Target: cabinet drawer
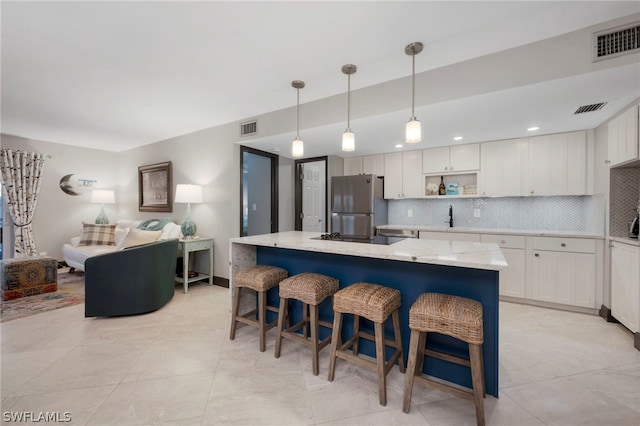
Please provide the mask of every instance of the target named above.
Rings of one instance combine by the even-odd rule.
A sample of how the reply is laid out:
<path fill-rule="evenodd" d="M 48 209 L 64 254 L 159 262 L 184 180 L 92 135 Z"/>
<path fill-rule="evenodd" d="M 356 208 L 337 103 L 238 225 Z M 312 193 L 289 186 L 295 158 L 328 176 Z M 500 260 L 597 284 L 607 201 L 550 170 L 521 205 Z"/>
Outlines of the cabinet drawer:
<path fill-rule="evenodd" d="M 502 248 L 525 249 L 525 236 L 509 235 L 483 234 L 481 234 L 481 242 L 492 243 L 496 243 Z"/>
<path fill-rule="evenodd" d="M 192 251 L 204 250 L 210 248 L 211 246 L 211 241 L 209 240 L 199 241 L 195 240 L 191 240 L 187 242 L 185 242 L 185 246 L 187 250 Z"/>
<path fill-rule="evenodd" d="M 594 239 L 574 238 L 552 237 L 530 237 L 531 247 L 535 250 L 543 250 L 567 252 L 588 253 L 596 253 L 596 243 Z"/>

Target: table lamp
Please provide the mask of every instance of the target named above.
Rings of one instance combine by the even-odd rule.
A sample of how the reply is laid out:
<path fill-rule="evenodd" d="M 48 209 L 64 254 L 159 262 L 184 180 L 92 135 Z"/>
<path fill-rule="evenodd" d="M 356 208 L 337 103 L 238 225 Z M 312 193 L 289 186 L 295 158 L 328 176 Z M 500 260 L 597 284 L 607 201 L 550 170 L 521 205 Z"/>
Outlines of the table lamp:
<path fill-rule="evenodd" d="M 95 221 L 96 224 L 109 224 L 109 220 L 105 212 L 104 208 L 104 204 L 115 204 L 114 190 L 92 190 L 91 203 L 101 203 L 101 208 L 100 212 Z"/>
<path fill-rule="evenodd" d="M 181 227 L 182 233 L 186 239 L 190 239 L 195 235 L 197 228 L 195 223 L 191 217 L 191 203 L 202 203 L 203 199 L 202 187 L 200 185 L 182 184 L 178 184 L 176 188 L 175 203 L 187 203 L 187 209 L 186 216 Z"/>

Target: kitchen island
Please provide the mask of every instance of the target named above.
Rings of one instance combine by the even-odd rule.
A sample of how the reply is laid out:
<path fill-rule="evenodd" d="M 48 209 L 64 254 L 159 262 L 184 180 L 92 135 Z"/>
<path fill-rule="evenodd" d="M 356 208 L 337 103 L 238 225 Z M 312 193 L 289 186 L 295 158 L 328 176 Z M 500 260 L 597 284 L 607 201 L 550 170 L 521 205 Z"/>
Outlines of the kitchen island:
<path fill-rule="evenodd" d="M 304 272 L 315 272 L 333 276 L 339 280 L 341 288 L 359 281 L 375 283 L 399 289 L 402 295 L 400 313 L 405 362 L 409 343 L 408 313 L 410 306 L 422 292 L 437 292 L 471 298 L 483 304 L 484 328 L 483 356 L 484 360 L 486 393 L 498 397 L 498 323 L 499 271 L 507 268 L 507 264 L 497 244 L 467 242 L 406 239 L 390 245 L 382 245 L 314 239 L 321 233 L 292 231 L 278 233 L 230 239 L 230 290 L 233 295 L 233 275 L 241 269 L 258 264 L 266 264 L 284 268 L 292 275 Z M 471 382 L 470 372 L 467 368 L 430 358 L 425 364 L 425 373 L 469 387 Z M 466 345 L 449 337 L 430 334 L 428 342 L 435 348 L 466 357 Z M 241 310 L 246 311 L 255 308 L 255 297 L 245 297 L 245 293 L 241 302 Z M 333 315 L 330 304 L 323 304 L 320 311 L 320 317 L 331 322 Z M 364 340 L 360 346 L 363 353 L 374 354 L 375 346 Z M 273 288 L 268 296 L 269 303 L 278 306 L 278 290 Z M 294 323 L 301 317 L 301 308 L 292 312 Z M 345 340 L 349 337 L 350 325 L 345 321 Z"/>

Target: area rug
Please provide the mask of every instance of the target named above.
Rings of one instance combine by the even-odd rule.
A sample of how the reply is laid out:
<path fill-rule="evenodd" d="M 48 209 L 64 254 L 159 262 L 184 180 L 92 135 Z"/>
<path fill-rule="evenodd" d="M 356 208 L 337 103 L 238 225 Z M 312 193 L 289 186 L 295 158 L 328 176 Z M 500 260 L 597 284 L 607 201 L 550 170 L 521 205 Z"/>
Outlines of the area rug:
<path fill-rule="evenodd" d="M 2 302 L 0 310 L 0 322 L 5 322 L 56 309 L 71 306 L 85 302 L 84 281 L 84 274 L 79 272 L 70 273 L 68 272 L 58 272 L 58 288 L 56 292 L 41 294 Z"/>

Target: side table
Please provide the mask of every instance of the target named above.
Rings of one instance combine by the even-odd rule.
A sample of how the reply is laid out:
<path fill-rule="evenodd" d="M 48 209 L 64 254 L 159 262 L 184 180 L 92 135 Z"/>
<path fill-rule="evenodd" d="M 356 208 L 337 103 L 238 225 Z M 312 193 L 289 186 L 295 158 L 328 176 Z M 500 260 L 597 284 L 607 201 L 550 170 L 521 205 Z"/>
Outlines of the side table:
<path fill-rule="evenodd" d="M 214 239 L 211 237 L 196 237 L 198 238 L 186 239 L 179 239 L 179 245 L 183 254 L 183 273 L 182 277 L 176 276 L 175 280 L 179 283 L 183 283 L 183 289 L 184 293 L 188 293 L 188 287 L 189 283 L 206 279 L 208 279 L 209 285 L 213 285 L 213 276 L 214 254 L 213 247 Z M 209 256 L 209 266 L 208 271 L 198 271 L 198 276 L 188 278 L 190 254 L 201 250 L 208 250 Z"/>

